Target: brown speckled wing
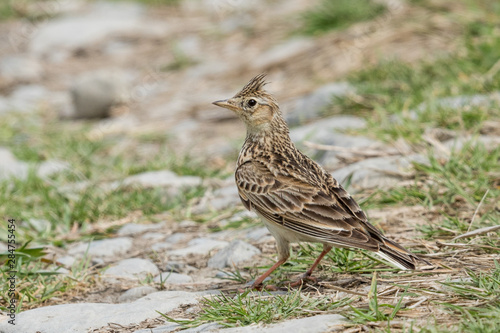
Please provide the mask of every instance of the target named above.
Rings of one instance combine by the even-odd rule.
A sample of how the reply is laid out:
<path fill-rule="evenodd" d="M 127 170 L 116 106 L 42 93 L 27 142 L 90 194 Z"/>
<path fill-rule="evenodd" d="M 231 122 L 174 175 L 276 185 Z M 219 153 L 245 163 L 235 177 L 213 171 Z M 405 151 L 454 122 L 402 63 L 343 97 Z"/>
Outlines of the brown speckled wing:
<path fill-rule="evenodd" d="M 374 238 L 369 229 L 376 229 L 365 222 L 366 217 L 354 200 L 337 184 L 327 193 L 319 187 L 308 183 L 289 174 L 273 174 L 264 164 L 257 161 L 248 161 L 237 168 L 235 176 L 241 200 L 247 209 L 253 209 L 269 221 L 279 224 L 288 229 L 315 239 L 319 242 L 326 242 L 345 247 L 354 247 L 377 251 L 380 245 L 378 237 Z M 332 182 L 336 182 L 330 177 Z"/>

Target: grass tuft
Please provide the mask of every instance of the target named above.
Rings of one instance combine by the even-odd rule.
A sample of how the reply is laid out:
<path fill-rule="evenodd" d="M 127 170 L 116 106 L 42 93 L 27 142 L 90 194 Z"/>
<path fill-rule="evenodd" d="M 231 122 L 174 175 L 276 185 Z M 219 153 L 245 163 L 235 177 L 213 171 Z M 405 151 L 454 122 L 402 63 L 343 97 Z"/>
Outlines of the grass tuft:
<path fill-rule="evenodd" d="M 380 3 L 370 0 L 360 0 L 356 1 L 344 0 L 323 0 L 313 9 L 307 12 L 303 16 L 304 25 L 301 32 L 310 35 L 316 35 L 324 33 L 331 30 L 344 28 L 356 22 L 365 21 L 372 19 L 386 11 L 386 7 Z"/>

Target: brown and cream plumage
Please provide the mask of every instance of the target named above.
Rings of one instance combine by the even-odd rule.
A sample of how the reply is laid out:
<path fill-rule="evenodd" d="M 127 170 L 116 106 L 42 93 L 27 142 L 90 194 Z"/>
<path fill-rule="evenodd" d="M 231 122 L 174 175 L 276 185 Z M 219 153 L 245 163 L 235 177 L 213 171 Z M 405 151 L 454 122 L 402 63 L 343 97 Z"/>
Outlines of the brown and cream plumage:
<path fill-rule="evenodd" d="M 254 282 L 253 287 L 259 288 L 264 280 L 270 273 L 289 258 L 289 243 L 302 241 L 323 243 L 323 251 L 304 276 L 309 276 L 322 258 L 334 247 L 367 249 L 374 252 L 402 269 L 414 269 L 417 257 L 395 242 L 390 240 L 368 222 L 365 214 L 354 200 L 331 175 L 315 162 L 298 150 L 289 137 L 289 131 L 275 98 L 264 90 L 265 74 L 260 74 L 254 78 L 238 93 L 233 98 L 214 102 L 215 105 L 232 110 L 245 122 L 247 129 L 247 136 L 238 158 L 235 176 L 240 198 L 246 208 L 256 212 L 276 239 L 279 258 L 278 262 Z"/>

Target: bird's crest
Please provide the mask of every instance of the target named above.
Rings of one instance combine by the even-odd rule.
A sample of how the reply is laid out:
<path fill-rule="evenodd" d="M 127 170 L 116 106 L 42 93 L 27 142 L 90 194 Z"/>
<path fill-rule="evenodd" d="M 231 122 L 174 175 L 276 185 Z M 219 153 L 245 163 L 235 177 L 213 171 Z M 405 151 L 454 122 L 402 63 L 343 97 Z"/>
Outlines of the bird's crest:
<path fill-rule="evenodd" d="M 266 81 L 265 83 L 266 73 L 261 73 L 253 78 L 243 87 L 241 91 L 237 93 L 234 97 L 240 97 L 245 96 L 259 92 L 263 90 L 263 86 L 268 83 Z"/>

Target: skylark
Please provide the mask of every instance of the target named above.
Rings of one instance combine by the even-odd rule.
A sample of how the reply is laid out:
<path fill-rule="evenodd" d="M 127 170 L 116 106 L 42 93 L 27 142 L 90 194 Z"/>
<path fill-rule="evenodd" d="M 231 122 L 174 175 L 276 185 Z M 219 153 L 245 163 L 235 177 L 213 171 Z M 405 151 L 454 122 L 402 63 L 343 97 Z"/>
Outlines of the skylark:
<path fill-rule="evenodd" d="M 365 214 L 354 200 L 333 177 L 318 164 L 298 150 L 289 137 L 289 130 L 275 98 L 263 89 L 265 83 L 265 74 L 259 74 L 247 83 L 241 91 L 231 98 L 214 102 L 215 105 L 234 111 L 245 124 L 247 129 L 246 139 L 238 157 L 235 176 L 240 198 L 246 208 L 255 212 L 259 215 L 277 242 L 278 261 L 252 284 L 252 288 L 261 289 L 262 283 L 277 267 L 286 262 L 290 254 L 290 242 L 317 242 L 323 244 L 323 250 L 310 268 L 295 285 L 302 283 L 302 279 L 308 278 L 324 256 L 334 247 L 363 249 L 372 251 L 401 269 L 415 269 L 417 257 L 395 242 L 385 237 L 381 232 L 368 222 Z"/>

